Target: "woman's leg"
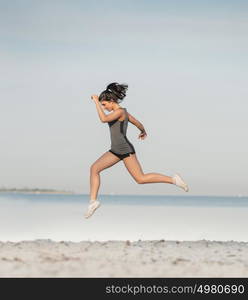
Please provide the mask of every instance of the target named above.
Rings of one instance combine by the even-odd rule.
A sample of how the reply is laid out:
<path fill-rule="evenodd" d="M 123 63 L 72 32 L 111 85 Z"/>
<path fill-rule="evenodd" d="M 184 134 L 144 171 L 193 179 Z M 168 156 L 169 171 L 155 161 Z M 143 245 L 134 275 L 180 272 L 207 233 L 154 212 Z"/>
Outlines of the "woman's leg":
<path fill-rule="evenodd" d="M 90 170 L 90 199 L 92 200 L 96 200 L 97 198 L 98 192 L 100 185 L 100 172 L 107 168 L 109 168 L 121 160 L 116 156 L 110 152 L 109 151 L 105 153 L 91 165 Z"/>
<path fill-rule="evenodd" d="M 157 173 L 150 173 L 144 174 L 140 164 L 136 156 L 136 154 L 130 154 L 130 156 L 123 159 L 125 165 L 127 169 L 137 183 L 141 184 L 154 183 L 167 183 L 174 184 L 172 177 Z"/>

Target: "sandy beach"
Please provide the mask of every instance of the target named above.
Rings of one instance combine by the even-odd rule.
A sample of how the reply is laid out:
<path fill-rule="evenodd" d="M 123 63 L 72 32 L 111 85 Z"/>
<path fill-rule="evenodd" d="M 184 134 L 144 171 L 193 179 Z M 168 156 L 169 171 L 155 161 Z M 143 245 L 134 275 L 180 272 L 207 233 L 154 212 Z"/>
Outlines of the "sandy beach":
<path fill-rule="evenodd" d="M 195 241 L 140 240 L 131 242 L 127 240 L 125 241 L 107 241 L 103 242 L 91 241 L 72 242 L 64 241 L 56 242 L 49 239 L 37 239 L 39 240 L 14 242 L 0 242 L 0 277 L 248 277 L 248 242 L 226 241 L 228 242 L 203 240 Z"/>

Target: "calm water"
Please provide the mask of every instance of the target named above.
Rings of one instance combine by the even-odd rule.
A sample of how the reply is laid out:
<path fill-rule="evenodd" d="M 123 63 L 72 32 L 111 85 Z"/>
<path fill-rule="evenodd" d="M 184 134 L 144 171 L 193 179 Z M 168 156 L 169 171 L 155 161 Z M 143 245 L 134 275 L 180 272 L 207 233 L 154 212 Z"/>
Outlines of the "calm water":
<path fill-rule="evenodd" d="M 102 205 L 90 219 L 85 219 L 83 215 L 87 208 L 89 195 L 35 194 L 12 193 L 0 193 L 0 241 L 13 241 L 43 239 L 79 241 L 84 240 L 131 240 L 145 239 L 190 240 L 208 239 L 213 240 L 227 240 L 248 241 L 248 197 L 179 196 L 125 195 L 98 195 Z"/>
<path fill-rule="evenodd" d="M 212 207 L 220 206 L 243 207 L 248 207 L 248 197 L 240 197 L 236 196 L 232 197 L 224 196 L 197 196 L 157 195 L 99 195 L 99 200 L 106 204 L 117 205 L 145 205 L 152 206 L 156 205 L 163 206 L 194 206 L 199 207 L 203 206 Z M 0 201 L 7 199 L 11 201 L 19 199 L 23 201 L 29 201 L 32 203 L 39 201 L 46 202 L 66 203 L 64 202 L 73 203 L 80 203 L 84 204 L 88 203 L 89 199 L 89 195 L 81 194 L 72 195 L 54 194 L 41 194 L 7 193 L 0 193 Z"/>

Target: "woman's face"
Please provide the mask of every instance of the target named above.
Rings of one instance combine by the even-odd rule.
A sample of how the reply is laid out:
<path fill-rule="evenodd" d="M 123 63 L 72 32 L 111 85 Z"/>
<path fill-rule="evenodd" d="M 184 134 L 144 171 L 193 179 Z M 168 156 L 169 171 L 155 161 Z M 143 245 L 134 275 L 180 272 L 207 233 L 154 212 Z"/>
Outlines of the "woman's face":
<path fill-rule="evenodd" d="M 101 100 L 101 103 L 105 110 L 110 111 L 114 110 L 113 109 L 113 101 L 107 101 L 103 100 L 102 102 Z"/>

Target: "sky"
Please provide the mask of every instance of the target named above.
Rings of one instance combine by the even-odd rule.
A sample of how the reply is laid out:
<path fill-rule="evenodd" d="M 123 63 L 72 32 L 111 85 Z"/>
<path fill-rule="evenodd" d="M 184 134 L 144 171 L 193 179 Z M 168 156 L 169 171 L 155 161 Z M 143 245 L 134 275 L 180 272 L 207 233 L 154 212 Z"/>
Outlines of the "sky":
<path fill-rule="evenodd" d="M 146 184 L 137 184 L 126 169 L 122 161 L 101 173 L 101 183 L 99 194 L 218 195 L 248 195 L 248 143 L 247 134 L 248 90 L 247 77 L 248 57 L 248 2 L 240 0 L 234 1 L 179 1 L 151 1 L 143 0 L 129 1 L 62 1 L 51 0 L 35 1 L 22 0 L 0 1 L 0 106 L 0 187 L 15 188 L 54 188 L 89 194 L 90 167 L 101 155 L 110 149 L 110 137 L 108 124 L 100 122 L 94 102 L 89 98 L 93 94 L 100 94 L 110 82 L 128 83 L 127 96 L 121 104 L 144 125 L 148 135 L 145 140 L 138 139 L 139 130 L 129 122 L 127 136 L 135 148 L 137 157 L 145 173 L 155 172 L 171 176 L 178 172 L 189 185 L 190 190 L 187 194 L 173 185 L 160 183 Z"/>

